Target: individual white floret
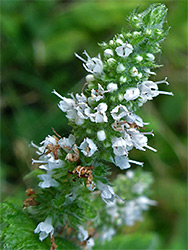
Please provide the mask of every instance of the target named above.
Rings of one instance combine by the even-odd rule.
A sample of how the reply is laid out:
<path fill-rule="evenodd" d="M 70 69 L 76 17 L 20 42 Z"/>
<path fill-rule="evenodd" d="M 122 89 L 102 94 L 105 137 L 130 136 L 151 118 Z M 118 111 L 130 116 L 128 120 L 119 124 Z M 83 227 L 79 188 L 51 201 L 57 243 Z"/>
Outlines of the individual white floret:
<path fill-rule="evenodd" d="M 140 91 L 140 97 L 146 102 L 148 100 L 152 100 L 154 96 L 155 97 L 158 96 L 160 94 L 172 95 L 171 96 L 174 94 L 172 92 L 160 91 L 158 89 L 158 84 L 163 83 L 164 83 L 168 84 L 166 80 L 157 82 L 149 81 L 143 81 L 139 87 Z"/>
<path fill-rule="evenodd" d="M 52 225 L 52 219 L 51 217 L 47 217 L 45 221 L 43 222 L 41 222 L 39 223 L 34 231 L 34 233 L 40 233 L 39 236 L 39 240 L 42 241 L 50 234 L 50 236 L 51 238 L 54 233 L 54 227 Z"/>
<path fill-rule="evenodd" d="M 52 178 L 51 174 L 41 174 L 43 175 L 38 175 L 38 178 L 43 181 L 39 183 L 38 186 L 42 188 L 56 187 L 59 186 L 59 183 L 55 180 Z"/>
<path fill-rule="evenodd" d="M 117 73 L 123 73 L 121 72 L 125 71 L 126 68 L 125 67 L 122 63 L 119 63 L 116 69 Z"/>
<path fill-rule="evenodd" d="M 81 144 L 79 148 L 81 149 L 81 151 L 85 156 L 90 157 L 97 151 L 97 147 L 94 142 L 90 139 L 89 138 L 85 138 L 83 142 Z"/>
<path fill-rule="evenodd" d="M 123 105 L 119 104 L 121 105 L 116 106 L 111 112 L 111 116 L 112 116 L 114 120 L 119 120 L 124 117 L 129 113 L 128 109 Z"/>
<path fill-rule="evenodd" d="M 106 138 L 106 134 L 104 130 L 101 130 L 97 132 L 97 137 L 99 141 L 104 141 Z"/>
<path fill-rule="evenodd" d="M 133 46 L 131 44 L 125 43 L 115 49 L 116 52 L 118 56 L 123 57 L 128 57 L 133 51 Z"/>
<path fill-rule="evenodd" d="M 117 196 L 114 192 L 113 188 L 108 185 L 103 184 L 102 182 L 98 181 L 97 183 L 97 187 L 100 191 L 101 193 L 101 199 L 107 204 L 113 202 L 116 196 Z"/>
<path fill-rule="evenodd" d="M 69 153 L 75 143 L 75 138 L 71 133 L 68 138 L 64 137 L 58 141 L 58 143 L 62 149 L 63 149 L 68 153 Z"/>
<path fill-rule="evenodd" d="M 88 250 L 91 250 L 95 243 L 94 242 L 93 238 L 89 238 L 89 235 L 87 230 L 86 230 L 81 226 L 78 227 L 79 231 L 78 234 L 78 238 L 80 241 L 81 242 L 86 241 L 86 246 Z"/>
<path fill-rule="evenodd" d="M 130 71 L 131 75 L 134 77 L 138 76 L 138 71 L 136 67 L 132 67 Z"/>
<path fill-rule="evenodd" d="M 125 94 L 124 95 L 124 99 L 127 101 L 134 100 L 138 98 L 140 94 L 140 92 L 139 88 L 131 87 L 133 88 L 129 88 L 127 89 Z"/>
<path fill-rule="evenodd" d="M 109 83 L 107 86 L 107 88 L 108 92 L 112 92 L 117 90 L 118 88 L 117 84 L 115 83 Z"/>
<path fill-rule="evenodd" d="M 135 148 L 143 151 L 147 150 L 144 148 L 147 148 L 155 152 L 157 151 L 157 150 L 147 145 L 148 138 L 142 133 L 137 130 L 133 128 L 127 130 L 132 139 L 132 142 Z M 153 134 L 151 133 L 149 132 L 149 134 Z"/>
<path fill-rule="evenodd" d="M 121 137 L 119 138 L 116 137 L 112 139 L 112 145 L 113 151 L 115 155 L 120 156 L 127 155 L 128 153 L 128 149 L 126 148 L 130 145 L 128 145 L 126 140 Z"/>
<path fill-rule="evenodd" d="M 77 54 L 75 52 L 75 56 L 80 59 L 80 60 L 84 62 L 84 64 L 83 65 L 86 70 L 87 71 L 94 74 L 95 75 L 101 75 L 103 72 L 103 63 L 100 57 L 101 56 L 91 58 L 85 50 L 83 53 L 85 56 L 86 54 L 87 60 L 84 59 Z"/>
<path fill-rule="evenodd" d="M 107 50 L 104 50 L 104 56 L 108 58 L 108 57 L 112 57 L 114 55 L 113 50 L 109 49 L 105 49 Z"/>
<path fill-rule="evenodd" d="M 101 103 L 95 108 L 96 112 L 97 113 L 92 113 L 89 115 L 88 115 L 91 121 L 94 122 L 99 123 L 108 122 L 108 119 L 106 113 L 105 113 L 108 107 L 106 103 Z"/>

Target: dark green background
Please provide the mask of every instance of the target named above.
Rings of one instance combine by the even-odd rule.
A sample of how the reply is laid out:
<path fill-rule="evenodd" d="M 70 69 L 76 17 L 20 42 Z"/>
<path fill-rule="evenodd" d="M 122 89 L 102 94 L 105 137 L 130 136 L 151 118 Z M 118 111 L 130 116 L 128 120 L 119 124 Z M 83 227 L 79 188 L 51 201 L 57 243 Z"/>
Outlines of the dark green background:
<path fill-rule="evenodd" d="M 31 158 L 36 157 L 32 148 L 28 146 L 31 140 L 38 144 L 47 135 L 52 133 L 51 126 L 62 135 L 67 136 L 70 130 L 65 116 L 57 107 L 58 98 L 50 92 L 55 89 L 64 96 L 69 92 L 80 92 L 84 82 L 85 72 L 80 61 L 74 57 L 74 52 L 81 53 L 85 48 L 90 55 L 94 56 L 102 52 L 96 43 L 108 40 L 116 33 L 121 31 L 122 27 L 129 29 L 126 19 L 129 12 L 139 6 L 141 11 L 155 1 L 52 1 L 1 1 L 2 56 L 1 67 L 2 72 L 1 125 L 1 156 L 2 200 L 9 195 L 18 195 L 24 198 L 23 191 L 27 185 L 23 181 L 23 176 L 32 169 Z M 158 206 L 152 209 L 141 229 L 154 232 L 159 236 L 159 249 L 186 249 L 186 196 L 187 192 L 186 179 L 186 129 L 187 125 L 186 108 L 186 98 L 187 76 L 186 72 L 187 52 L 187 1 L 163 1 L 169 9 L 168 16 L 168 24 L 171 28 L 168 36 L 163 45 L 163 53 L 158 56 L 158 62 L 165 66 L 156 72 L 157 76 L 152 80 L 160 80 L 167 76 L 170 83 L 170 87 L 160 86 L 165 90 L 174 92 L 174 97 L 161 95 L 145 105 L 140 113 L 145 121 L 151 121 L 147 129 L 154 129 L 155 137 L 150 139 L 149 145 L 158 149 L 158 153 L 133 151 L 130 157 L 141 161 L 145 161 L 144 170 L 153 172 L 155 182 L 153 187 L 154 193 L 152 198 L 158 200 Z"/>

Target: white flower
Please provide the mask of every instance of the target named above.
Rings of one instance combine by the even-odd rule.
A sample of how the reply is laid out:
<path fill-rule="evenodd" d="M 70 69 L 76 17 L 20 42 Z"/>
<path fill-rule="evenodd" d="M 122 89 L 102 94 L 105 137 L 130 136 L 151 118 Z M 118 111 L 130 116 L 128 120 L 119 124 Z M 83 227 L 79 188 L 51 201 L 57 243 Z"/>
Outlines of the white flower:
<path fill-rule="evenodd" d="M 153 61 L 154 61 L 155 57 L 153 54 L 149 53 L 146 54 L 148 60 Z"/>
<path fill-rule="evenodd" d="M 107 90 L 110 92 L 112 92 L 118 89 L 118 88 L 117 84 L 113 83 L 109 83 L 107 86 Z"/>
<path fill-rule="evenodd" d="M 132 67 L 130 71 L 131 75 L 133 76 L 137 76 L 138 75 L 138 71 L 136 67 Z"/>
<path fill-rule="evenodd" d="M 120 104 L 121 105 L 116 106 L 111 112 L 111 116 L 112 116 L 114 120 L 119 120 L 127 115 L 129 112 L 126 107 Z"/>
<path fill-rule="evenodd" d="M 125 203 L 127 204 L 122 208 L 122 216 L 124 220 L 124 223 L 128 226 L 133 226 L 136 220 L 137 221 L 142 221 L 143 217 L 142 216 L 142 211 L 136 202 L 137 201 L 132 200 Z"/>
<path fill-rule="evenodd" d="M 41 174 L 43 175 L 38 175 L 38 178 L 42 180 L 44 182 L 41 182 L 37 185 L 42 188 L 56 187 L 60 184 L 58 182 L 54 180 L 51 176 L 51 174 Z"/>
<path fill-rule="evenodd" d="M 137 164 L 135 165 L 143 166 L 143 162 L 139 162 L 134 160 L 128 159 L 128 157 L 124 155 L 123 156 L 119 156 L 115 155 L 114 160 L 115 158 L 115 165 L 117 166 L 122 170 L 126 169 L 131 167 L 130 163 Z"/>
<path fill-rule="evenodd" d="M 157 205 L 157 202 L 153 200 L 151 200 L 147 197 L 145 196 L 141 196 L 137 198 L 136 201 L 139 205 L 142 210 L 148 210 L 149 206 L 149 205 L 153 206 Z"/>
<path fill-rule="evenodd" d="M 104 56 L 106 57 L 110 57 L 114 55 L 113 50 L 109 49 L 106 49 L 104 52 Z"/>
<path fill-rule="evenodd" d="M 58 143 L 62 149 L 63 148 L 67 153 L 69 153 L 75 143 L 75 138 L 71 133 L 68 138 L 63 137 L 63 138 L 58 141 Z"/>
<path fill-rule="evenodd" d="M 126 140 L 125 140 L 121 137 L 119 138 L 115 137 L 117 138 L 113 138 L 112 141 L 113 144 L 112 145 L 113 151 L 115 155 L 120 156 L 127 155 L 128 153 Z"/>
<path fill-rule="evenodd" d="M 135 148 L 140 150 L 145 151 L 145 148 L 147 148 L 155 152 L 157 151 L 157 150 L 147 145 L 148 138 L 142 133 L 141 133 L 137 130 L 133 128 L 129 129 L 128 128 L 128 133 L 129 133 L 132 139 L 132 142 Z"/>
<path fill-rule="evenodd" d="M 96 75 L 99 75 L 103 73 L 103 63 L 100 58 L 100 56 L 91 58 L 87 53 L 88 52 L 84 51 L 83 54 L 87 56 L 87 61 L 81 57 L 77 54 L 75 52 L 75 56 L 80 59 L 80 60 L 84 62 L 84 64 L 83 65 L 86 70 L 87 71 Z"/>
<path fill-rule="evenodd" d="M 127 89 L 125 94 L 124 95 L 124 99 L 127 101 L 134 100 L 138 98 L 140 94 L 140 90 L 137 88 L 131 87 L 133 88 L 129 88 Z"/>
<path fill-rule="evenodd" d="M 132 170 L 128 170 L 126 173 L 126 177 L 129 179 L 132 179 L 134 176 L 134 172 Z"/>
<path fill-rule="evenodd" d="M 111 227 L 112 228 L 106 228 L 106 225 L 102 230 L 102 236 L 101 234 L 100 240 L 103 242 L 107 241 L 111 241 L 112 238 L 116 233 L 115 229 Z"/>
<path fill-rule="evenodd" d="M 120 83 L 124 83 L 128 80 L 127 79 L 125 76 L 121 76 L 119 80 L 120 80 Z"/>
<path fill-rule="evenodd" d="M 93 114 L 90 114 L 89 117 L 92 122 L 100 123 L 107 122 L 108 122 L 108 119 L 106 113 L 105 113 L 108 107 L 106 103 L 100 103 L 95 109 L 97 112 Z"/>
<path fill-rule="evenodd" d="M 106 139 L 106 135 L 104 130 L 101 130 L 97 132 L 97 137 L 99 141 L 104 141 Z"/>
<path fill-rule="evenodd" d="M 113 66 L 116 62 L 117 61 L 113 58 L 109 58 L 107 61 L 107 62 L 109 66 Z"/>
<path fill-rule="evenodd" d="M 98 90 L 96 90 L 92 89 L 91 92 L 91 97 L 97 102 L 102 99 L 103 99 L 103 96 L 105 92 L 103 88 L 99 83 L 98 86 Z"/>
<path fill-rule="evenodd" d="M 126 118 L 125 118 L 128 123 L 130 124 L 134 124 L 134 123 L 139 127 L 144 127 L 142 126 L 150 124 L 148 123 L 143 122 L 142 118 L 137 115 L 133 113 L 128 113 L 130 114 L 127 114 Z"/>
<path fill-rule="evenodd" d="M 54 157 L 50 157 L 47 161 L 46 163 L 44 160 L 45 165 L 40 165 L 39 168 L 42 169 L 46 170 L 49 175 L 52 171 L 52 170 L 60 168 L 64 166 L 64 162 L 63 161 L 59 159 L 55 160 Z"/>
<path fill-rule="evenodd" d="M 97 147 L 94 142 L 90 139 L 89 138 L 85 138 L 83 142 L 81 144 L 79 148 L 80 148 L 82 152 L 85 156 L 90 157 L 97 151 Z"/>
<path fill-rule="evenodd" d="M 92 248 L 94 245 L 95 244 L 93 238 L 89 238 L 89 235 L 87 230 L 86 230 L 81 226 L 78 227 L 79 230 L 78 234 L 78 238 L 80 241 L 81 242 L 86 241 L 86 246 L 88 250 L 92 249 Z"/>
<path fill-rule="evenodd" d="M 124 65 L 122 63 L 118 64 L 118 65 L 116 69 L 117 73 L 121 73 L 122 72 L 126 69 Z"/>
<path fill-rule="evenodd" d="M 159 95 L 160 94 L 173 95 L 173 93 L 172 92 L 160 91 L 158 89 L 158 84 L 163 83 L 163 82 L 167 84 L 166 80 L 163 81 L 156 82 L 150 81 L 143 81 L 139 87 L 141 93 L 140 95 L 144 101 L 151 100 L 152 100 L 154 96 L 155 97 Z"/>
<path fill-rule="evenodd" d="M 86 77 L 86 81 L 89 83 L 95 80 L 94 76 L 92 74 L 88 74 Z"/>
<path fill-rule="evenodd" d="M 124 44 L 122 40 L 119 38 L 117 40 L 116 38 L 116 43 L 119 44 L 123 45 Z"/>
<path fill-rule="evenodd" d="M 34 233 L 38 233 L 40 232 L 39 236 L 39 240 L 42 241 L 50 234 L 50 236 L 51 238 L 54 233 L 54 229 L 52 225 L 52 219 L 51 217 L 47 217 L 45 221 L 44 222 L 40 222 L 34 231 Z"/>
<path fill-rule="evenodd" d="M 127 57 L 133 52 L 133 48 L 131 44 L 125 43 L 115 49 L 116 52 L 118 56 L 123 57 Z"/>
<path fill-rule="evenodd" d="M 143 57 L 139 55 L 138 55 L 135 57 L 136 61 L 141 62 L 143 59 Z"/>
<path fill-rule="evenodd" d="M 48 144 L 54 145 L 58 144 L 57 143 L 56 139 L 52 136 L 48 135 L 49 136 L 45 137 L 45 141 L 44 139 L 40 144 L 42 145 L 42 143 L 45 148 Z"/>
<path fill-rule="evenodd" d="M 103 184 L 102 182 L 98 181 L 97 184 L 97 188 L 100 190 L 101 194 L 101 199 L 107 204 L 113 202 L 116 196 L 116 194 L 114 192 L 113 188 L 108 185 Z"/>
<path fill-rule="evenodd" d="M 144 71 L 148 74 L 152 75 L 156 75 L 156 73 L 151 71 L 150 70 L 149 68 L 145 68 Z"/>

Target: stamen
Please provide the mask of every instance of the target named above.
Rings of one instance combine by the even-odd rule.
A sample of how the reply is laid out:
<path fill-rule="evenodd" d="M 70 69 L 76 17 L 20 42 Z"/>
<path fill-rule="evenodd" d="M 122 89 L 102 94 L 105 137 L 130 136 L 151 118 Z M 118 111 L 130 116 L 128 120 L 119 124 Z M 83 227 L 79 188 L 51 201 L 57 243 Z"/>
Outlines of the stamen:
<path fill-rule="evenodd" d="M 79 59 L 85 63 L 86 63 L 86 60 L 81 57 L 76 53 L 73 54 Z"/>
<path fill-rule="evenodd" d="M 38 160 L 32 159 L 32 164 L 39 163 L 45 163 L 46 165 L 47 161 Z"/>
<path fill-rule="evenodd" d="M 173 96 L 174 94 L 171 92 L 162 91 L 158 91 L 159 94 L 164 94 Z"/>
<path fill-rule="evenodd" d="M 54 88 L 51 93 L 52 93 L 56 95 L 61 99 L 62 99 L 63 101 L 64 97 L 62 97 L 59 93 L 58 94 Z"/>
<path fill-rule="evenodd" d="M 155 152 L 157 152 L 157 150 L 147 145 L 145 147 Z"/>
<path fill-rule="evenodd" d="M 131 163 L 136 164 L 142 167 L 144 163 L 142 162 L 137 161 L 133 160 L 128 159 L 130 160 L 128 160 L 130 164 Z"/>
<path fill-rule="evenodd" d="M 166 76 L 164 80 L 155 82 L 157 84 L 165 83 L 166 85 L 170 85 L 169 84 L 167 81 L 167 77 Z"/>

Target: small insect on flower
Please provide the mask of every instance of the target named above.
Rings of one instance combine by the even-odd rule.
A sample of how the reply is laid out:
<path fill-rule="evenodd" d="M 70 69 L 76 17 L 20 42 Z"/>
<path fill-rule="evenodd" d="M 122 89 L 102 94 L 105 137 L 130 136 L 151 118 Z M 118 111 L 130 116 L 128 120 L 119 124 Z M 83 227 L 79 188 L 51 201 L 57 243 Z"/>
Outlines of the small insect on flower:
<path fill-rule="evenodd" d="M 84 178 L 88 179 L 86 181 L 86 186 L 89 187 L 92 183 L 93 178 L 92 171 L 94 168 L 95 167 L 91 165 L 90 167 L 86 167 L 78 166 L 72 171 L 70 171 L 68 172 L 74 175 L 77 175 L 78 178 Z"/>

